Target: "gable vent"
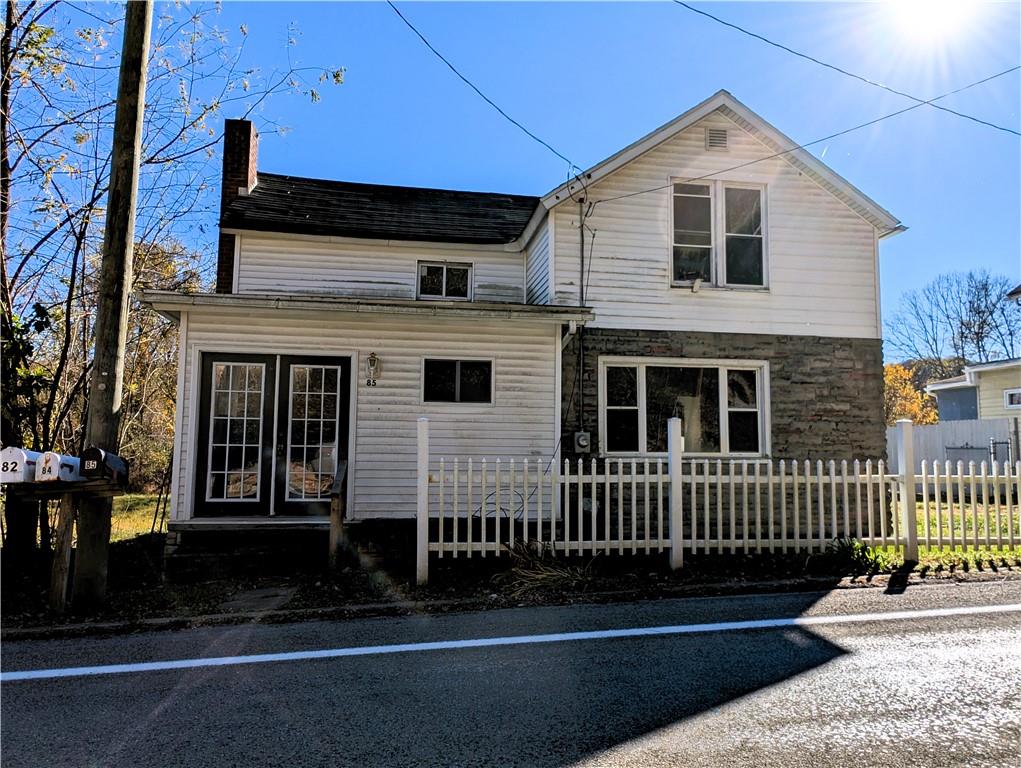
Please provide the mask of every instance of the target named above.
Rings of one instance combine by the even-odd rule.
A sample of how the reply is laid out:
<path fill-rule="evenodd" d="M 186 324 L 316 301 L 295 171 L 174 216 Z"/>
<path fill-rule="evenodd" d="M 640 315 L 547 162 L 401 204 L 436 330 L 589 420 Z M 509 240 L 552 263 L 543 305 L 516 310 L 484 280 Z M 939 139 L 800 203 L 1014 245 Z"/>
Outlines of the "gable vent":
<path fill-rule="evenodd" d="M 728 146 L 728 134 L 727 129 L 711 128 L 705 128 L 705 145 L 707 150 L 727 150 Z"/>

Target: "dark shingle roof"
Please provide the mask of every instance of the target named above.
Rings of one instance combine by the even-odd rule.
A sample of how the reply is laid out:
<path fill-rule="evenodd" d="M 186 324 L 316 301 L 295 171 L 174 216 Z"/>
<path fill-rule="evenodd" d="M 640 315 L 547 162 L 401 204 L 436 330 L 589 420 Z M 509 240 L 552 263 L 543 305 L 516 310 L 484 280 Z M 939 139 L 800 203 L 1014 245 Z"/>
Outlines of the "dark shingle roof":
<path fill-rule="evenodd" d="M 510 243 L 520 235 L 539 203 L 539 197 L 492 193 L 470 192 L 309 179 L 259 172 L 257 184 L 250 195 L 237 198 L 221 213 L 221 227 L 291 233 L 418 241 L 493 244 Z"/>

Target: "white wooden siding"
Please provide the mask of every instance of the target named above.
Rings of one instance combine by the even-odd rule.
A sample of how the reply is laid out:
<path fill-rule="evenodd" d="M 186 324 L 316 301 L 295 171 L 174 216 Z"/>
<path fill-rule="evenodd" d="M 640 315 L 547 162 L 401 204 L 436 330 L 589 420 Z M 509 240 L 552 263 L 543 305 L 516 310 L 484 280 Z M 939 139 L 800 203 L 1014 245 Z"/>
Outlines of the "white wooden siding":
<path fill-rule="evenodd" d="M 526 302 L 532 304 L 548 304 L 550 295 L 550 271 L 549 266 L 550 248 L 550 236 L 547 217 L 539 227 L 532 239 L 526 252 Z"/>
<path fill-rule="evenodd" d="M 197 425 L 193 413 L 197 399 L 198 352 L 250 352 L 254 354 L 300 354 L 353 355 L 353 397 L 356 403 L 353 460 L 348 478 L 353 488 L 351 518 L 414 517 L 416 505 L 416 420 L 420 415 L 431 418 L 432 455 L 530 458 L 553 455 L 557 446 L 555 372 L 559 348 L 556 323 L 478 319 L 464 320 L 379 314 L 267 312 L 261 314 L 195 311 L 188 313 L 186 349 L 182 350 L 183 389 L 187 394 L 178 403 L 180 444 L 175 469 L 173 520 L 190 519 L 192 512 Z M 493 404 L 422 404 L 422 358 L 430 356 L 493 359 Z M 375 387 L 365 387 L 364 360 L 371 351 L 380 357 L 381 374 Z"/>
<path fill-rule="evenodd" d="M 446 261 L 472 264 L 475 301 L 524 302 L 524 254 L 497 249 L 366 241 L 339 238 L 241 233 L 237 259 L 237 292 L 360 296 L 372 298 L 417 298 L 417 262 L 422 261 Z"/>
<path fill-rule="evenodd" d="M 881 337 L 878 312 L 875 228 L 829 193 L 778 157 L 713 177 L 727 181 L 765 184 L 769 291 L 721 289 L 703 285 L 697 294 L 686 288 L 671 288 L 670 188 L 597 204 L 587 223 L 596 232 L 585 302 L 594 309 L 593 327 L 759 333 L 872 338 Z M 698 177 L 772 154 L 771 150 L 726 118 L 716 112 L 587 189 L 590 200 L 595 201 L 665 185 L 674 179 Z M 577 305 L 579 280 L 578 207 L 569 201 L 553 209 L 555 291 L 552 304 Z M 705 126 L 729 129 L 729 151 L 705 151 Z"/>

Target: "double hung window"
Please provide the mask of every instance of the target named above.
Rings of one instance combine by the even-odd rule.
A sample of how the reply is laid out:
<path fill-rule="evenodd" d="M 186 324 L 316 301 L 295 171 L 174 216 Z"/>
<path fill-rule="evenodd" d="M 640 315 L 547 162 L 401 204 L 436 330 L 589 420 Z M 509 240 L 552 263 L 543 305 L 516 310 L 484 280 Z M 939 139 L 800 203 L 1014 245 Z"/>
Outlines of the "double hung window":
<path fill-rule="evenodd" d="M 672 215 L 673 219 L 671 281 L 674 286 L 690 285 L 697 281 L 714 285 L 738 287 L 763 287 L 767 285 L 766 254 L 764 227 L 764 188 L 716 181 L 674 184 L 672 194 Z"/>

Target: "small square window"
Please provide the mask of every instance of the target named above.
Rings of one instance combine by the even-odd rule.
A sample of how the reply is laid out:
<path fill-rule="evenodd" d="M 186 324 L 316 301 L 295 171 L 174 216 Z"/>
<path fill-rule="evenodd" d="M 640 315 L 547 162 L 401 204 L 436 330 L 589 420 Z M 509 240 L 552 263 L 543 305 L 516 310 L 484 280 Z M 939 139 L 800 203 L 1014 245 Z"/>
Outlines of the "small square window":
<path fill-rule="evenodd" d="M 419 263 L 418 298 L 466 300 L 471 299 L 471 265 L 463 264 L 431 263 Z"/>
<path fill-rule="evenodd" d="M 1008 409 L 1021 409 L 1021 388 L 1004 390 L 1004 407 Z"/>
<path fill-rule="evenodd" d="M 425 359 L 424 367 L 423 398 L 425 402 L 474 403 L 492 403 L 492 361 L 472 361 Z"/>

